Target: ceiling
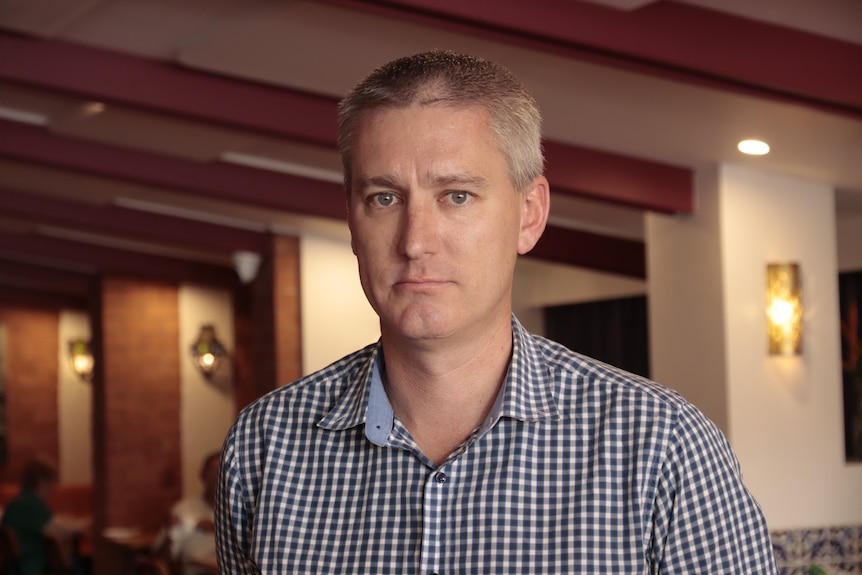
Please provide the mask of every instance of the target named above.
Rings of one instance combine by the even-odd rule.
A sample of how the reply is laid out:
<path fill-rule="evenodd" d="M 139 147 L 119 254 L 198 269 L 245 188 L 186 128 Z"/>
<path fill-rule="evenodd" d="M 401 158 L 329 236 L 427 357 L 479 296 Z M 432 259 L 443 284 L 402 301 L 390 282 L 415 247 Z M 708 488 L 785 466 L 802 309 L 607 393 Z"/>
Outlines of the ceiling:
<path fill-rule="evenodd" d="M 0 300 L 85 307 L 95 277 L 112 273 L 231 286 L 238 282 L 231 258 L 237 252 L 267 253 L 270 233 L 319 233 L 346 237 L 340 166 L 334 146 L 337 100 L 367 72 L 391 58 L 431 48 L 456 49 L 499 60 L 523 79 L 539 101 L 545 120 L 547 168 L 552 188 L 551 224 L 532 257 L 632 277 L 645 276 L 643 216 L 648 211 L 684 216 L 696 210 L 692 175 L 699 167 L 732 162 L 833 185 L 838 218 L 862 213 L 862 3 L 855 0 L 593 0 L 405 0 L 401 1 L 173 0 L 0 0 Z M 745 137 L 761 137 L 773 146 L 767 157 L 745 157 L 735 147 Z"/>

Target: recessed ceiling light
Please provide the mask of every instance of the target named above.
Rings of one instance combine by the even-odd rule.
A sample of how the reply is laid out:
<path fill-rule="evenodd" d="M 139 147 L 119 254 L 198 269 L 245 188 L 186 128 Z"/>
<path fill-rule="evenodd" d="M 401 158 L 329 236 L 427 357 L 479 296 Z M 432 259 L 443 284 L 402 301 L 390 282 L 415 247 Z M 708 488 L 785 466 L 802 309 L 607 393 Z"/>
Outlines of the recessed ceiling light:
<path fill-rule="evenodd" d="M 84 105 L 82 109 L 82 112 L 84 116 L 90 117 L 98 115 L 104 112 L 106 108 L 105 104 L 101 102 L 91 102 Z"/>
<path fill-rule="evenodd" d="M 753 139 L 747 139 L 739 142 L 737 147 L 740 152 L 750 155 L 764 155 L 769 153 L 770 149 L 769 145 L 765 142 Z"/>

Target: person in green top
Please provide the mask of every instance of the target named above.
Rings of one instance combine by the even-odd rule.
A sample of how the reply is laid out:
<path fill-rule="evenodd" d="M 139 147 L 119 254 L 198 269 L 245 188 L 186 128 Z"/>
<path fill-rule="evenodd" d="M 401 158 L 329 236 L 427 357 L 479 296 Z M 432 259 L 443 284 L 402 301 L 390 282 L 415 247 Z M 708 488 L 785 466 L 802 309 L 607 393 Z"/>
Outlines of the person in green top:
<path fill-rule="evenodd" d="M 12 575 L 33 575 L 47 572 L 49 568 L 49 560 L 46 537 L 54 537 L 60 540 L 67 540 L 87 527 L 89 521 L 60 518 L 54 515 L 47 503 L 56 486 L 58 479 L 56 467 L 45 459 L 33 458 L 25 464 L 22 474 L 20 494 L 8 504 L 0 520 L 0 526 L 7 526 L 15 533 L 21 552 L 19 564 L 10 566 Z"/>

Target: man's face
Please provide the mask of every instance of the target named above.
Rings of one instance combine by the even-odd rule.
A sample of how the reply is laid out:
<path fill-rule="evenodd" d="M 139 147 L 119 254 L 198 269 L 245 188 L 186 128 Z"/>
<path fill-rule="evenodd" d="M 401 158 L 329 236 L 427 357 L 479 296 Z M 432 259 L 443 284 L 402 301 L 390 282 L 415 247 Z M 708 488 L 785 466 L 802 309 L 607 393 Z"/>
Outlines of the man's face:
<path fill-rule="evenodd" d="M 547 216 L 547 182 L 542 176 L 522 195 L 511 186 L 504 154 L 497 148 L 485 111 L 477 107 L 416 106 L 368 112 L 362 116 L 352 158 L 352 191 L 349 203 L 349 224 L 363 288 L 380 319 L 384 337 L 420 341 L 454 337 L 479 338 L 490 329 L 508 328 L 511 311 L 511 285 L 516 256 L 531 249 L 541 233 Z"/>

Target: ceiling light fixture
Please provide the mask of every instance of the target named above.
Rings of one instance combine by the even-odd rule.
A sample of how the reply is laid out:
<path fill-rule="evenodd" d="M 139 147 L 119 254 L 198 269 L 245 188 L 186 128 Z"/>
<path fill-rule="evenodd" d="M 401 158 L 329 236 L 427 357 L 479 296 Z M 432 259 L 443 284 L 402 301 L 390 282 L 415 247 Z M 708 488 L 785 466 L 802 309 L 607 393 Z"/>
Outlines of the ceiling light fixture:
<path fill-rule="evenodd" d="M 770 149 L 769 145 L 767 143 L 760 140 L 752 139 L 747 139 L 739 142 L 737 146 L 738 150 L 743 153 L 749 155 L 764 155 L 769 153 Z"/>

